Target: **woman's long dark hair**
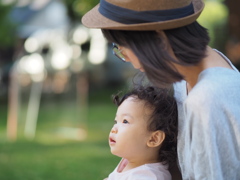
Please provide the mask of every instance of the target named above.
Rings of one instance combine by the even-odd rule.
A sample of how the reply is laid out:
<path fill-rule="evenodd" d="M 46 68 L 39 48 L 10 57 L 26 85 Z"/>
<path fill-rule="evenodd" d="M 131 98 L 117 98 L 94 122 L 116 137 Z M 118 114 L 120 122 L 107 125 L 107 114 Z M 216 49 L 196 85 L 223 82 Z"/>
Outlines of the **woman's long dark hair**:
<path fill-rule="evenodd" d="M 113 42 L 125 47 L 130 48 L 135 54 L 138 58 L 144 69 L 149 80 L 153 83 L 158 86 L 165 86 L 184 79 L 183 75 L 178 72 L 174 67 L 172 63 L 175 63 L 186 66 L 192 66 L 198 64 L 206 55 L 206 49 L 210 39 L 209 38 L 207 30 L 196 22 L 191 24 L 183 27 L 169 30 L 163 30 L 164 33 L 160 33 L 156 31 L 135 31 L 113 30 L 102 29 L 103 34 L 109 42 Z M 172 49 L 176 57 L 172 56 L 168 48 Z"/>

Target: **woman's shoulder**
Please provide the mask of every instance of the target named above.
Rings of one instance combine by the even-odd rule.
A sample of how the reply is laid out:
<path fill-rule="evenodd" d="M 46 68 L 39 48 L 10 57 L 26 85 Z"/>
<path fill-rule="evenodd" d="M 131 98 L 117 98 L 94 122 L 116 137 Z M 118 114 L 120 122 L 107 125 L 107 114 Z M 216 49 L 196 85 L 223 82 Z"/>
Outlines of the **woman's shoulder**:
<path fill-rule="evenodd" d="M 217 67 L 213 67 L 215 68 L 210 68 L 203 71 L 199 76 L 198 81 L 197 83 L 189 94 L 202 94 L 214 96 L 214 94 L 223 93 L 227 93 L 240 90 L 240 73 L 232 69 Z"/>

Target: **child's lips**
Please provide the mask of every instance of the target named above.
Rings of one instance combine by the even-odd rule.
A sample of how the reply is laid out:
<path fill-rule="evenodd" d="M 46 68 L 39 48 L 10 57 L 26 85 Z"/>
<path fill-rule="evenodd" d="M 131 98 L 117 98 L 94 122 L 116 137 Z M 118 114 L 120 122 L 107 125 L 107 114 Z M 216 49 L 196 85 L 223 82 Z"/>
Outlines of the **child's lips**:
<path fill-rule="evenodd" d="M 112 138 L 110 136 L 109 141 L 110 144 L 115 144 L 117 142 Z"/>

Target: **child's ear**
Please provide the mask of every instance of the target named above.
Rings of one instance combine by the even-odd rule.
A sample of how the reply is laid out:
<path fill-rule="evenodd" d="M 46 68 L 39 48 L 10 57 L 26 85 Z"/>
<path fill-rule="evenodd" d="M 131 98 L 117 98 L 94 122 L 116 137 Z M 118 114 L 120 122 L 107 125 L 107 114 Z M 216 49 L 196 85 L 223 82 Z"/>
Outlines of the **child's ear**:
<path fill-rule="evenodd" d="M 165 138 L 165 133 L 162 131 L 159 130 L 157 131 L 152 132 L 152 133 L 147 143 L 147 146 L 150 147 L 157 147 L 161 145 Z"/>

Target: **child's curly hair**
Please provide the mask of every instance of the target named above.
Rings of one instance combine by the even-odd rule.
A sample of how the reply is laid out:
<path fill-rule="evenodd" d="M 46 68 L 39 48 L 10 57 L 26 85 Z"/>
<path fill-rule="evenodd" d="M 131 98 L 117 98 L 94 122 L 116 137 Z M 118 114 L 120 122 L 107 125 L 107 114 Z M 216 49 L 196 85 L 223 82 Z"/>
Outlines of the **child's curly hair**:
<path fill-rule="evenodd" d="M 159 151 L 159 162 L 170 165 L 176 161 L 177 155 L 177 146 L 178 118 L 177 104 L 172 94 L 171 94 L 169 89 L 162 89 L 152 86 L 135 86 L 132 90 L 121 97 L 118 95 L 113 96 L 113 100 L 116 105 L 120 107 L 121 103 L 129 97 L 136 97 L 137 99 L 145 101 L 147 106 L 153 109 L 153 112 L 149 122 L 148 127 L 147 127 L 149 131 L 155 131 L 160 130 L 165 133 L 165 138 L 163 142 Z"/>

